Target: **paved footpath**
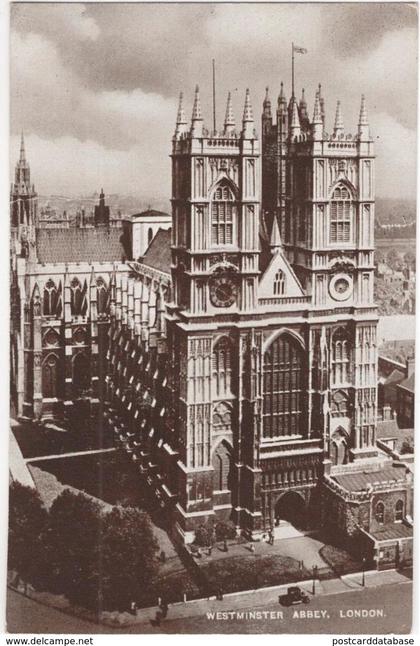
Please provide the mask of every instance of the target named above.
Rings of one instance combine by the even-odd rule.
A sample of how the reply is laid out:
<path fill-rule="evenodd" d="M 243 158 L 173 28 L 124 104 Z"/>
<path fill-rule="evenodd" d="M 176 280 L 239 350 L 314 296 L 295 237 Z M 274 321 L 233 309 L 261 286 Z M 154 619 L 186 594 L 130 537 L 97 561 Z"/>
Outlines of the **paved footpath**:
<path fill-rule="evenodd" d="M 191 617 L 202 616 L 209 612 L 232 609 L 256 608 L 278 603 L 278 597 L 286 592 L 288 587 L 292 584 L 246 591 L 237 593 L 225 594 L 222 602 L 214 597 L 171 604 L 169 610 L 171 620 Z M 315 596 L 337 594 L 359 590 L 366 588 L 402 583 L 407 583 L 408 579 L 405 575 L 394 570 L 389 570 L 380 572 L 376 571 L 365 572 L 364 585 L 362 572 L 347 575 L 340 578 L 316 582 L 315 591 Z M 149 623 L 154 620 L 159 609 L 158 607 L 138 609 L 136 617 L 126 614 L 118 616 L 122 625 L 131 625 L 145 623 Z M 115 625 L 119 623 L 117 613 L 104 613 L 103 618 L 108 625 Z M 313 580 L 298 583 L 299 587 L 305 590 L 311 595 L 313 590 Z"/>

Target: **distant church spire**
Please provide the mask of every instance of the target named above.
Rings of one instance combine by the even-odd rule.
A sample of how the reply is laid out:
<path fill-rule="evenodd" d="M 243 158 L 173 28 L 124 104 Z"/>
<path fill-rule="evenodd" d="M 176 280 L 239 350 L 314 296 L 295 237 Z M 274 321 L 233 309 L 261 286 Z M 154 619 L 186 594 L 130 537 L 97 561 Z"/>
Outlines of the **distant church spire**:
<path fill-rule="evenodd" d="M 25 146 L 24 142 L 24 138 L 23 131 L 21 133 L 20 156 L 19 161 L 22 163 L 26 163 Z"/>
<path fill-rule="evenodd" d="M 231 92 L 228 93 L 227 101 L 225 118 L 224 125 L 224 133 L 228 133 L 233 131 L 235 127 L 235 121 L 233 113 L 232 105 Z"/>
<path fill-rule="evenodd" d="M 180 92 L 178 109 L 176 121 L 175 136 L 176 136 L 187 131 L 187 121 L 183 104 L 183 94 L 184 93 Z"/>
<path fill-rule="evenodd" d="M 344 132 L 344 126 L 342 113 L 341 108 L 341 102 L 337 100 L 336 115 L 335 113 L 334 135 L 338 136 Z"/>

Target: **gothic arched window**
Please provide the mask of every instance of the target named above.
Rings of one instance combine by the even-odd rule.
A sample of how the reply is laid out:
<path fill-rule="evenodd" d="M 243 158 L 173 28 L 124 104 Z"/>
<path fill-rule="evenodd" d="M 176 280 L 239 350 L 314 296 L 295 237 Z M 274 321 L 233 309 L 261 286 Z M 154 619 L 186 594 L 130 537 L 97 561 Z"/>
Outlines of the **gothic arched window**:
<path fill-rule="evenodd" d="M 85 315 L 87 308 L 87 304 L 85 294 L 85 290 L 83 290 L 79 280 L 76 278 L 74 278 L 71 283 L 71 311 L 72 315 Z"/>
<path fill-rule="evenodd" d="M 384 518 L 385 508 L 383 503 L 382 502 L 378 502 L 375 508 L 375 518 L 378 524 L 384 524 Z"/>
<path fill-rule="evenodd" d="M 274 295 L 284 295 L 285 291 L 285 279 L 284 272 L 280 269 L 276 272 L 274 280 Z"/>
<path fill-rule="evenodd" d="M 399 522 L 403 521 L 404 515 L 404 501 L 400 499 L 396 502 L 395 507 L 395 522 Z"/>
<path fill-rule="evenodd" d="M 291 335 L 282 334 L 269 346 L 264 355 L 264 367 L 263 371 L 264 379 L 263 424 L 263 433 L 265 437 L 273 437 L 300 434 L 303 409 L 304 371 L 303 366 L 303 351 L 299 344 Z"/>
<path fill-rule="evenodd" d="M 332 380 L 333 384 L 339 384 L 346 383 L 349 379 L 349 366 L 350 362 L 349 341 L 345 331 L 343 328 L 339 328 L 333 335 L 332 346 Z"/>
<path fill-rule="evenodd" d="M 48 316 L 52 316 L 56 314 L 58 299 L 58 291 L 54 282 L 50 278 L 46 284 L 44 289 L 43 302 L 43 311 L 44 315 Z"/>
<path fill-rule="evenodd" d="M 332 196 L 330 204 L 330 243 L 349 242 L 351 238 L 352 197 L 349 189 L 344 184 L 340 183 L 334 190 Z"/>
<path fill-rule="evenodd" d="M 214 345 L 212 356 L 212 380 L 214 387 L 214 393 L 216 397 L 220 398 L 225 396 L 231 394 L 231 381 L 232 377 L 231 364 L 231 345 L 229 340 L 227 337 L 223 337 Z"/>
<path fill-rule="evenodd" d="M 48 398 L 53 398 L 57 397 L 58 391 L 58 381 L 60 372 L 59 369 L 59 358 L 54 354 L 49 354 L 43 362 L 42 371 L 42 389 L 43 397 Z"/>
<path fill-rule="evenodd" d="M 211 204 L 211 217 L 212 233 L 211 237 L 213 245 L 225 245 L 233 243 L 233 230 L 234 208 L 234 202 L 235 198 L 233 193 L 229 186 L 226 182 L 220 182 L 214 192 Z"/>

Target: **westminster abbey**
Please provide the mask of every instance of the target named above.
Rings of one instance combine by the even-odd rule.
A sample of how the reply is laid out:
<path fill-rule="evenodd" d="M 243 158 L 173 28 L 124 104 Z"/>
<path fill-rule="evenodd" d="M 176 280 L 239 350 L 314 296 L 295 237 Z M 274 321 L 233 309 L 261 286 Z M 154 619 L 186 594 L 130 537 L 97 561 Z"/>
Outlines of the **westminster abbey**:
<path fill-rule="evenodd" d="M 395 504 L 405 517 L 412 513 L 411 475 L 377 449 L 377 312 L 373 298 L 374 268 L 374 147 L 363 96 L 354 134 L 346 134 L 338 102 L 332 132 L 328 133 L 324 100 L 319 86 L 310 113 L 304 96 L 287 100 L 282 85 L 275 108 L 267 94 L 263 103 L 260 140 L 257 135 L 249 90 L 245 96 L 242 120 L 237 126 L 229 94 L 222 130 L 206 129 L 197 86 L 191 120 L 187 120 L 181 94 L 172 145 L 172 223 L 143 227 L 144 237 L 135 234 L 139 219 L 125 218 L 118 227 L 111 227 L 102 195 L 93 227 L 49 231 L 38 225 L 36 192 L 29 179 L 29 167 L 22 149 L 12 189 L 12 394 L 18 417 L 70 421 L 82 399 L 105 418 L 107 427 L 139 468 L 139 485 L 151 488 L 181 541 L 192 542 L 196 527 L 212 525 L 220 519 L 232 519 L 239 531 L 256 540 L 271 527 L 275 532 L 288 522 L 305 529 L 330 522 L 343 537 L 358 537 L 373 558 L 379 560 L 380 528 L 396 524 Z M 155 212 L 143 214 L 153 224 Z"/>

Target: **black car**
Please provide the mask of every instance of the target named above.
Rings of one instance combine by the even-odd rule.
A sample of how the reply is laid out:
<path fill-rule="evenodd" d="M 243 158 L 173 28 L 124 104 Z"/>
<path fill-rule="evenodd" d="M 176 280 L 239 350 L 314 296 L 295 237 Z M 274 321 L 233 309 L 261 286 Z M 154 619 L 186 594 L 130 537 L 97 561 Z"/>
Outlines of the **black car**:
<path fill-rule="evenodd" d="M 307 604 L 310 600 L 309 596 L 300 588 L 297 586 L 288 587 L 287 594 L 279 596 L 279 602 L 281 605 L 288 606 L 304 603 Z"/>

